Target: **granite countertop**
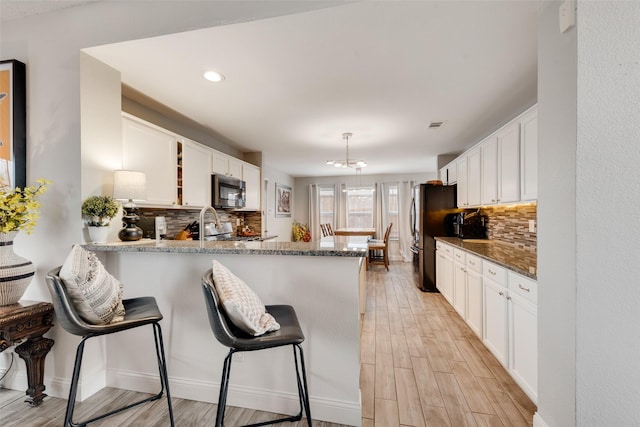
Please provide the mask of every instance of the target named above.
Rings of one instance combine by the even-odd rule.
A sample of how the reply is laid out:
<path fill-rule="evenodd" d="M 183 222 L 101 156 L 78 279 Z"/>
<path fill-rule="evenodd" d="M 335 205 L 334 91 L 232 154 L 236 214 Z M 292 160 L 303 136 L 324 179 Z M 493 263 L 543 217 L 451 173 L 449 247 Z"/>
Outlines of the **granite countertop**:
<path fill-rule="evenodd" d="M 473 242 L 466 242 L 459 238 L 455 237 L 435 237 L 435 239 L 459 248 L 527 277 L 537 279 L 537 256 L 535 252 L 530 251 L 517 247 L 512 244 L 495 240 L 481 243 Z"/>
<path fill-rule="evenodd" d="M 101 244 L 91 243 L 84 245 L 87 250 L 109 252 L 152 252 L 189 254 L 187 253 L 219 254 L 272 255 L 311 256 L 367 257 L 367 237 L 354 237 L 330 236 L 319 241 L 307 242 L 240 241 L 206 241 L 201 249 L 199 241 L 187 240 L 163 240 L 157 243 L 155 239 L 143 239 L 133 242 L 114 241 Z"/>

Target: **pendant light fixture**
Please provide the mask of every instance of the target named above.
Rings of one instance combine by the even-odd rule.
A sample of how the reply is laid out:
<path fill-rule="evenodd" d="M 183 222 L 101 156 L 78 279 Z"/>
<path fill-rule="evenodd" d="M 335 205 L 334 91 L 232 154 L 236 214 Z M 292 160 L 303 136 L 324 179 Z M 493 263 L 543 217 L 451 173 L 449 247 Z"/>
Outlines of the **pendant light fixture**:
<path fill-rule="evenodd" d="M 331 165 L 335 167 L 350 168 L 362 168 L 367 166 L 367 163 L 363 160 L 355 160 L 349 158 L 349 143 L 352 133 L 348 132 L 342 134 L 342 138 L 346 140 L 346 155 L 345 159 L 339 160 L 330 160 L 326 161 L 326 164 Z"/>

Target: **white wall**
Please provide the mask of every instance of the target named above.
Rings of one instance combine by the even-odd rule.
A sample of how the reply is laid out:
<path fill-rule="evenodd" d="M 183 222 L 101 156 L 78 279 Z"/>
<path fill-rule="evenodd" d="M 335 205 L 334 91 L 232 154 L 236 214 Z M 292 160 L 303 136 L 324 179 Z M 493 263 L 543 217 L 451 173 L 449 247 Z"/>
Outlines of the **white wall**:
<path fill-rule="evenodd" d="M 97 2 L 2 23 L 0 27 L 0 49 L 3 59 L 17 59 L 27 64 L 27 179 L 29 183 L 40 177 L 54 180 L 53 186 L 42 198 L 41 219 L 33 235 L 19 235 L 14 243 L 16 252 L 33 261 L 37 269 L 35 278 L 25 294 L 25 299 L 50 300 L 44 278 L 47 271 L 62 263 L 72 244 L 82 242 L 83 223 L 80 212 L 83 187 L 81 168 L 81 141 L 80 50 L 87 47 L 213 26 L 246 21 L 332 6 L 337 2 L 273 2 L 155 2 L 151 14 L 149 2 Z M 56 326 L 49 335 L 57 341 L 46 361 L 45 383 L 48 395 L 66 397 L 75 340 Z M 15 368 L 26 386 L 23 363 L 17 363 Z M 86 190 L 92 192 L 95 187 L 92 183 Z"/>
<path fill-rule="evenodd" d="M 538 232 L 538 275 L 539 291 L 538 312 L 539 344 L 538 369 L 538 415 L 550 426 L 575 426 L 575 349 L 576 321 L 575 317 L 576 297 L 576 201 L 576 51 L 577 33 L 575 27 L 562 35 L 558 28 L 558 12 L 559 2 L 545 2 L 542 6 L 539 22 L 538 53 L 538 121 L 539 125 L 538 166 L 538 201 L 537 210 Z"/>
<path fill-rule="evenodd" d="M 264 154 L 263 160 L 262 177 L 267 183 L 263 182 L 263 201 L 265 205 L 263 220 L 263 232 L 266 226 L 266 235 L 272 236 L 277 235 L 278 237 L 272 241 L 288 242 L 292 240 L 292 225 L 294 220 L 299 220 L 296 202 L 300 195 L 294 186 L 294 180 L 291 176 L 269 166 L 268 154 Z M 276 217 L 276 184 L 282 184 L 292 188 L 293 203 L 291 206 L 291 217 Z"/>
<path fill-rule="evenodd" d="M 558 2 L 544 2 L 541 9 L 539 31 L 539 199 L 538 203 L 539 369 L 538 412 L 534 425 L 563 426 L 635 426 L 638 422 L 638 402 L 640 398 L 640 367 L 636 361 L 640 352 L 640 326 L 638 310 L 640 303 L 640 262 L 640 217 L 634 213 L 640 211 L 640 148 L 640 43 L 640 1 L 579 1 L 577 5 L 577 26 L 563 35 L 558 30 Z"/>
<path fill-rule="evenodd" d="M 640 421 L 640 366 L 637 361 L 640 355 L 640 170 L 640 1 L 614 2 L 580 1 L 578 5 L 577 155 L 576 240 L 577 261 L 576 266 L 577 288 L 576 383 L 577 425 L 637 426 Z M 617 181 L 607 180 L 606 176 L 618 176 Z M 623 213 L 623 221 L 615 219 Z"/>

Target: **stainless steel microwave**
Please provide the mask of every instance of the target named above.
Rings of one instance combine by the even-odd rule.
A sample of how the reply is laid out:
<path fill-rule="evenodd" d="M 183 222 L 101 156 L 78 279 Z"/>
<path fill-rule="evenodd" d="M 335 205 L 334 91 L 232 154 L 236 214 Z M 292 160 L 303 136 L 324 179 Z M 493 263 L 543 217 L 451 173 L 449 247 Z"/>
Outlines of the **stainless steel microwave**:
<path fill-rule="evenodd" d="M 245 182 L 236 178 L 223 175 L 214 174 L 212 177 L 212 206 L 215 208 L 232 209 L 243 208 L 245 205 L 245 199 L 246 195 Z"/>

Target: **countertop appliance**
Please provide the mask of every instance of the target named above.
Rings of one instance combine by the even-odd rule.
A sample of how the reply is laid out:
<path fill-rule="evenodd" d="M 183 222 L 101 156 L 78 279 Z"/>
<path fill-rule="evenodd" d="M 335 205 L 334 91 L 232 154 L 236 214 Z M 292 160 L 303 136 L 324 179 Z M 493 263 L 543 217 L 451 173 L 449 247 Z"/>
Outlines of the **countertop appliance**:
<path fill-rule="evenodd" d="M 411 248 L 413 255 L 414 276 L 417 287 L 426 292 L 438 292 L 436 285 L 436 273 L 435 268 L 436 256 L 435 237 L 444 236 L 453 236 L 453 224 L 451 215 L 460 212 L 457 208 L 457 198 L 456 185 L 449 186 L 425 184 L 420 184 L 413 187 L 412 192 L 412 200 L 410 212 L 410 222 L 413 241 Z"/>
<path fill-rule="evenodd" d="M 243 208 L 245 204 L 246 189 L 245 182 L 237 178 L 231 177 L 224 175 L 215 174 L 211 176 L 212 206 L 215 208 L 230 209 Z"/>
<path fill-rule="evenodd" d="M 455 214 L 454 221 L 455 230 L 454 235 L 462 239 L 486 239 L 487 236 L 486 229 L 487 216 L 479 214 L 479 211 L 466 211 Z"/>

